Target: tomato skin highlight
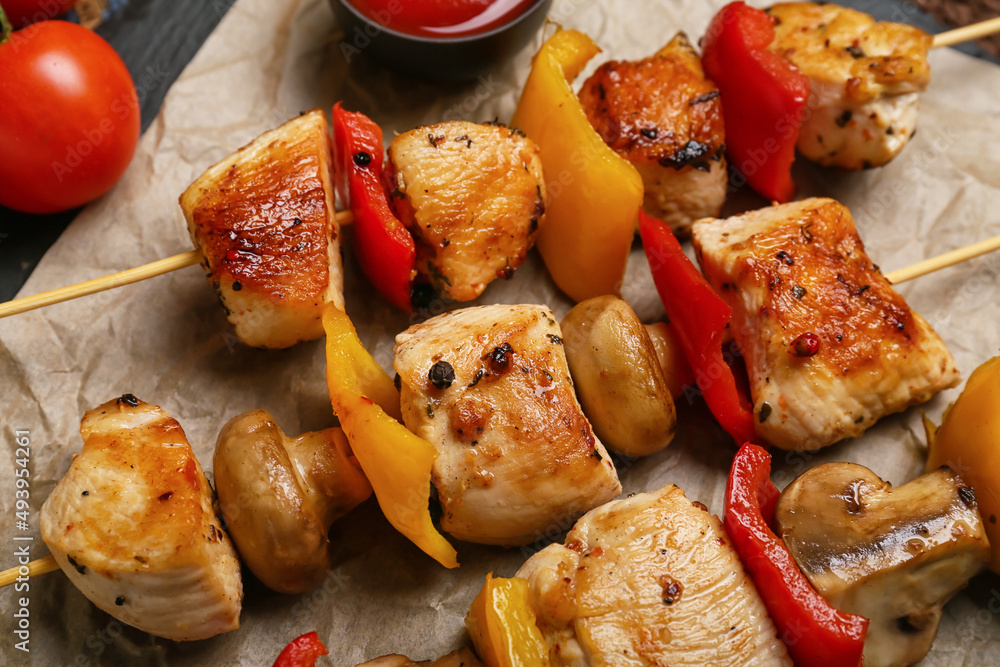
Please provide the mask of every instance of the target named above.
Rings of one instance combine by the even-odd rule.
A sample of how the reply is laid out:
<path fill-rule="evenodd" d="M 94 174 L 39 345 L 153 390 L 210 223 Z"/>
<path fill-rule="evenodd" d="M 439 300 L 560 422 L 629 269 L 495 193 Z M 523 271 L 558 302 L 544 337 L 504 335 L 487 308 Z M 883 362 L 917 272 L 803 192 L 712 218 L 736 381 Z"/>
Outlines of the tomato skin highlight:
<path fill-rule="evenodd" d="M 67 12 L 76 4 L 77 0 L 1 0 L 0 4 L 14 28 L 21 28 L 31 23 L 55 18 Z"/>
<path fill-rule="evenodd" d="M 78 25 L 61 21 L 43 21 L 11 34 L 8 42 L 0 44 L 0 159 L 0 205 L 28 213 L 52 213 L 78 207 L 104 194 L 118 181 L 132 159 L 140 134 L 140 110 L 136 91 L 126 67 L 112 47 L 98 35 Z"/>

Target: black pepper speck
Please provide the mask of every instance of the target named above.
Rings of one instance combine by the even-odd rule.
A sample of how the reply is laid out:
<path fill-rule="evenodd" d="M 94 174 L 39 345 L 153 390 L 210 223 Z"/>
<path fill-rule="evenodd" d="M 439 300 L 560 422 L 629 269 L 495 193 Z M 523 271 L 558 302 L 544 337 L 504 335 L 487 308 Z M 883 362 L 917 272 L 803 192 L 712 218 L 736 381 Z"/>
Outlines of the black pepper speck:
<path fill-rule="evenodd" d="M 428 373 L 429 380 L 436 389 L 445 389 L 451 386 L 455 379 L 455 373 L 453 367 L 447 362 L 442 360 L 435 363 Z"/>

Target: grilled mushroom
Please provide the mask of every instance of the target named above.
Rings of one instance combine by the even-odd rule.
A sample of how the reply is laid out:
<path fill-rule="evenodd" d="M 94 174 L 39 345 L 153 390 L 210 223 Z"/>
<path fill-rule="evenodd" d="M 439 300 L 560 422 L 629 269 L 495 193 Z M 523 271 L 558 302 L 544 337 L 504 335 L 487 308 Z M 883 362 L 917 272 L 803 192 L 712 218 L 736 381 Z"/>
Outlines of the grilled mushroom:
<path fill-rule="evenodd" d="M 695 377 L 686 359 L 677 335 L 668 323 L 662 321 L 644 325 L 657 356 L 667 386 L 672 396 L 676 399 L 683 395 L 686 386 L 695 385 Z"/>
<path fill-rule="evenodd" d="M 989 546 L 972 488 L 946 466 L 894 489 L 866 467 L 851 463 L 827 463 L 811 469 L 792 482 L 781 495 L 774 514 L 779 530 L 800 568 L 820 594 L 839 610 L 863 616 L 871 620 L 865 645 L 864 660 L 866 667 L 913 665 L 927 654 L 935 637 L 944 604 L 984 567 L 989 557 Z"/>
<path fill-rule="evenodd" d="M 612 450 L 628 456 L 645 456 L 665 448 L 672 440 L 676 425 L 675 407 L 654 346 L 646 329 L 627 302 L 611 295 L 588 299 L 574 307 L 562 321 L 565 351 L 579 399 L 599 438 Z"/>
<path fill-rule="evenodd" d="M 264 584 L 278 592 L 295 593 L 312 589 L 321 582 L 329 566 L 328 530 L 332 522 L 366 499 L 373 491 L 352 454 L 343 432 L 339 428 L 307 433 L 293 439 L 285 435 L 266 411 L 255 410 L 232 418 L 223 428 L 218 438 L 213 464 L 220 506 L 231 537 L 243 561 Z"/>

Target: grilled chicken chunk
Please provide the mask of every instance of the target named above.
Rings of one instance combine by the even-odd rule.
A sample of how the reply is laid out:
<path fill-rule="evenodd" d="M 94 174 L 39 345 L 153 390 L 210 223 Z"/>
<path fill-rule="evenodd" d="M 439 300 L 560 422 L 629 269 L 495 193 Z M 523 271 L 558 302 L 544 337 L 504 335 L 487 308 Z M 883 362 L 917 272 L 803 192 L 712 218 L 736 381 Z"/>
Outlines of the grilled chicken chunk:
<path fill-rule="evenodd" d="M 87 412 L 80 427 L 85 444 L 42 507 L 40 521 L 42 537 L 66 576 L 96 606 L 124 623 L 154 635 L 175 640 L 200 640 L 238 628 L 242 597 L 239 559 L 213 510 L 210 487 L 180 425 L 163 410 L 127 394 Z"/>
<path fill-rule="evenodd" d="M 525 544 L 544 538 L 547 531 L 618 495 L 622 491 L 615 468 L 576 400 L 556 320 L 548 307 L 496 305 L 466 309 L 441 315 L 411 327 L 397 336 L 394 366 L 401 379 L 401 404 L 404 422 L 410 430 L 432 443 L 440 452 L 431 475 L 443 508 L 442 527 L 460 540 L 509 546 Z"/>
<path fill-rule="evenodd" d="M 604 64 L 584 83 L 579 96 L 589 120 L 607 144 L 636 167 L 642 178 L 645 189 L 643 209 L 650 215 L 667 222 L 676 233 L 687 237 L 693 220 L 719 214 L 726 195 L 726 172 L 723 116 L 717 87 L 704 76 L 699 56 L 682 31 L 652 57 L 633 62 L 611 61 Z"/>
<path fill-rule="evenodd" d="M 551 544 L 528 560 L 516 574 L 529 580 L 531 601 L 539 627 L 550 646 L 549 656 L 553 666 L 621 665 L 640 666 L 725 665 L 752 666 L 792 664 L 758 594 L 717 519 L 700 504 L 689 502 L 678 487 L 669 485 L 654 493 L 642 493 L 606 504 L 584 515 L 566 537 L 565 545 Z"/>
<path fill-rule="evenodd" d="M 416 240 L 418 281 L 430 284 L 439 295 L 459 301 L 477 298 L 495 278 L 510 278 L 534 243 L 537 230 L 544 221 L 545 187 L 538 147 L 518 130 L 495 124 L 478 124 L 462 121 L 449 121 L 426 127 L 417 128 L 395 138 L 388 149 L 387 177 L 392 188 L 392 203 L 401 221 L 408 227 Z"/>
<path fill-rule="evenodd" d="M 833 4 L 794 2 L 774 5 L 768 11 L 776 20 L 775 39 L 768 48 L 783 55 L 810 79 L 809 113 L 804 116 L 796 148 L 805 156 L 818 163 L 854 170 L 884 165 L 900 152 L 915 132 L 918 112 L 918 96 L 929 84 L 931 74 L 926 55 L 932 43 L 931 36 L 912 26 L 887 22 L 876 22 L 868 14 Z"/>
<path fill-rule="evenodd" d="M 815 198 L 759 210 L 722 220 L 706 219 L 693 225 L 693 242 L 706 276 L 733 310 L 730 328 L 747 364 L 758 435 L 772 445 L 789 450 L 814 450 L 848 437 L 856 437 L 883 416 L 928 400 L 939 391 L 957 384 L 960 378 L 954 360 L 941 339 L 921 316 L 911 310 L 867 256 L 848 209 L 832 199 Z"/>
<path fill-rule="evenodd" d="M 331 145 L 326 118 L 321 110 L 313 110 L 264 134 L 206 171 L 179 197 L 192 240 L 204 254 L 206 274 L 216 290 L 239 339 L 253 347 L 283 348 L 322 336 L 321 311 L 327 301 L 343 309 L 343 277 L 339 246 L 339 227 L 335 215 L 331 169 Z"/>

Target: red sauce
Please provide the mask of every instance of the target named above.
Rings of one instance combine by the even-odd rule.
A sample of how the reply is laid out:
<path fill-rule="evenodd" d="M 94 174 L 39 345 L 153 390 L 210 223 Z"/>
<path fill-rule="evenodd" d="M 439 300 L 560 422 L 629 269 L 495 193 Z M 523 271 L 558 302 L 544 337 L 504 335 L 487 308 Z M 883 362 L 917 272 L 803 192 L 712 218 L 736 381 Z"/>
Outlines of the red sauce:
<path fill-rule="evenodd" d="M 424 37 L 461 37 L 487 32 L 508 23 L 534 5 L 539 0 L 350 0 L 351 4 L 361 13 L 385 28 L 399 32 Z"/>

